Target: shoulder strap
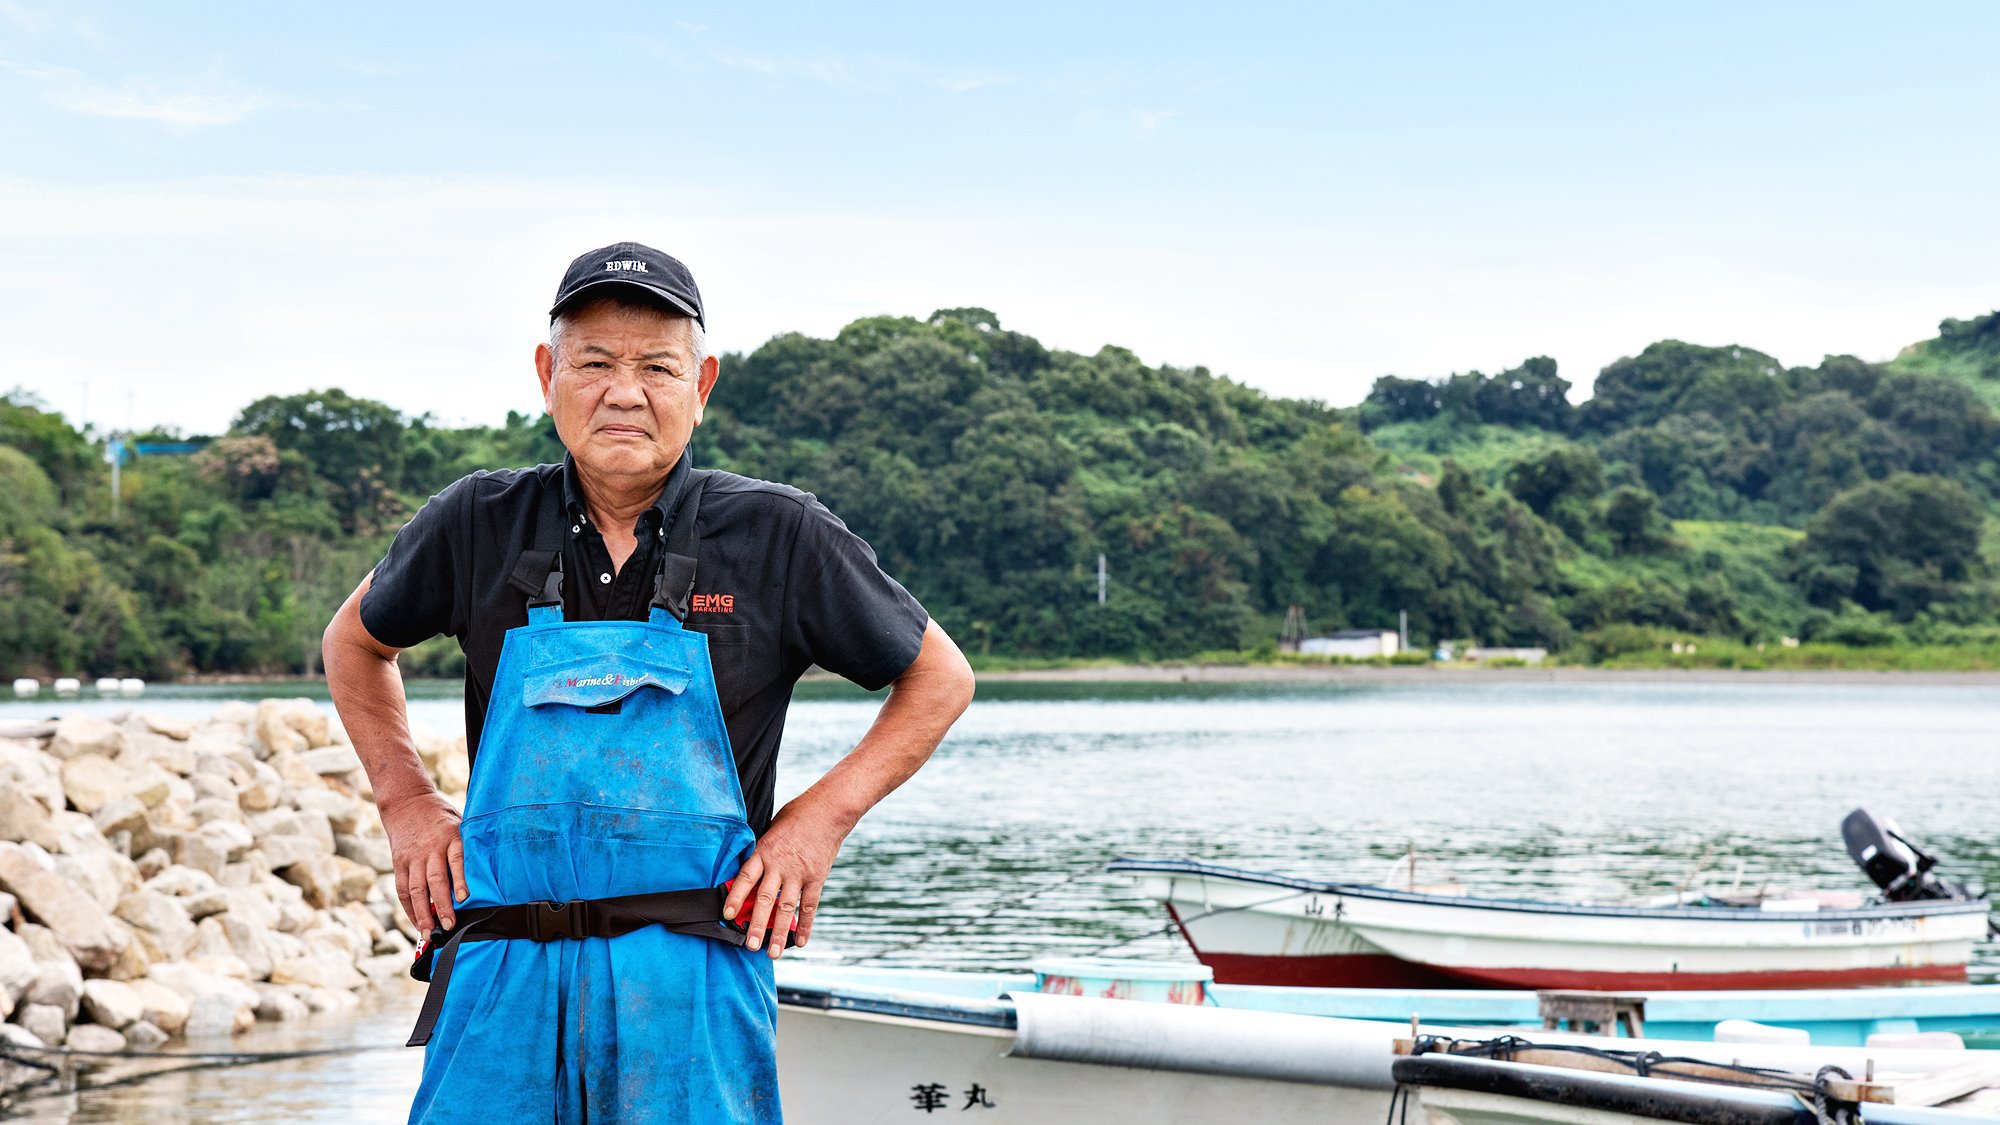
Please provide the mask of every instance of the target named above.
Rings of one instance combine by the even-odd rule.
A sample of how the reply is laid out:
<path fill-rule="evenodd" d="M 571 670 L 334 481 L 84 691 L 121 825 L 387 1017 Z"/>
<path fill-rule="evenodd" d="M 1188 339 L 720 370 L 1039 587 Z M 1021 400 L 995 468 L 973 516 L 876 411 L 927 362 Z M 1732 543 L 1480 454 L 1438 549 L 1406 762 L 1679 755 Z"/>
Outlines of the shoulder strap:
<path fill-rule="evenodd" d="M 564 525 L 568 518 L 562 503 L 558 484 L 556 495 L 551 498 L 545 489 L 537 517 L 534 545 L 520 554 L 508 580 L 508 586 L 527 597 L 529 609 L 562 605 L 562 565 Z"/>
<path fill-rule="evenodd" d="M 690 610 L 697 569 L 698 537 L 697 523 L 700 501 L 711 471 L 693 471 L 685 493 L 670 520 L 671 525 L 661 557 L 651 607 L 663 610 L 677 621 L 684 621 Z"/>

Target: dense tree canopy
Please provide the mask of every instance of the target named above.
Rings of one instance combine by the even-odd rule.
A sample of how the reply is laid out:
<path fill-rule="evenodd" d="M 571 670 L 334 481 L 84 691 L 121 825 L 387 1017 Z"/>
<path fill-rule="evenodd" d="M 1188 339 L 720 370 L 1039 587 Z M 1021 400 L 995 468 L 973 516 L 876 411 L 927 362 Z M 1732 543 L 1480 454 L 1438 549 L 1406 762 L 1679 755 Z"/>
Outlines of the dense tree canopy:
<path fill-rule="evenodd" d="M 1791 370 L 1750 349 L 1661 342 L 1605 368 L 1590 399 L 1573 408 L 1553 360 L 1429 381 L 1385 376 L 1357 410 L 1269 397 L 1202 368 L 1151 367 L 1120 347 L 1085 355 L 1049 349 L 979 307 L 855 321 L 831 339 L 781 334 L 747 355 L 730 356 L 694 448 L 699 463 L 789 482 L 820 494 L 971 651 L 996 655 L 1166 657 L 1268 645 L 1290 605 L 1303 606 L 1313 628 L 1390 627 L 1407 611 L 1414 639 L 1559 646 L 1586 657 L 1614 651 L 1636 628 L 1754 639 L 1800 634 L 1869 644 L 1907 629 L 1945 637 L 2000 625 L 2000 591 L 1982 547 L 2000 484 L 1987 358 L 2000 353 L 1995 318 L 1946 322 L 1944 334 L 1883 366 L 1843 356 Z M 192 456 L 145 455 L 125 465 L 122 505 L 113 517 L 103 440 L 17 393 L 0 400 L 0 674 L 95 674 L 313 670 L 321 625 L 423 498 L 470 470 L 553 461 L 563 454 L 548 418 L 511 413 L 499 427 L 449 428 L 334 389 L 258 399 Z M 410 658 L 417 671 L 445 669 L 449 661 L 429 649 Z M 1110 574 L 1107 602 L 1097 605 L 1098 557 Z"/>

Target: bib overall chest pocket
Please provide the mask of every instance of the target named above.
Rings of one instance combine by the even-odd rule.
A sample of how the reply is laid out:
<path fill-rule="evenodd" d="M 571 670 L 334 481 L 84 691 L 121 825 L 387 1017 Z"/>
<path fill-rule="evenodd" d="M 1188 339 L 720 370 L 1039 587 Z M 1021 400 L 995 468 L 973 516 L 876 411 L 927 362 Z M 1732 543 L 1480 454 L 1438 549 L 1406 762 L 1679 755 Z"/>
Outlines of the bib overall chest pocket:
<path fill-rule="evenodd" d="M 551 714 L 558 708 L 573 708 L 595 714 L 617 714 L 640 693 L 655 691 L 674 697 L 685 691 L 692 679 L 688 669 L 616 655 L 584 660 L 547 664 L 530 670 L 523 679 L 523 706 Z"/>

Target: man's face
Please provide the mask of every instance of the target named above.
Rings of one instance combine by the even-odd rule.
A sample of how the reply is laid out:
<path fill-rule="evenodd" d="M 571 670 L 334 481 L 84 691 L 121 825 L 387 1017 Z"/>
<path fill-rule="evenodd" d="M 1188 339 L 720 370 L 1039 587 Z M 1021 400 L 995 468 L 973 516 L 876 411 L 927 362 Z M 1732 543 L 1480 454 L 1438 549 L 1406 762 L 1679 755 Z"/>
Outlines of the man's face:
<path fill-rule="evenodd" d="M 547 412 L 553 417 L 560 440 L 590 477 L 661 477 L 678 461 L 701 414 L 718 372 L 714 357 L 696 364 L 689 348 L 692 321 L 652 309 L 597 302 L 568 314 L 557 355 L 546 344 L 537 348 L 536 360 Z"/>

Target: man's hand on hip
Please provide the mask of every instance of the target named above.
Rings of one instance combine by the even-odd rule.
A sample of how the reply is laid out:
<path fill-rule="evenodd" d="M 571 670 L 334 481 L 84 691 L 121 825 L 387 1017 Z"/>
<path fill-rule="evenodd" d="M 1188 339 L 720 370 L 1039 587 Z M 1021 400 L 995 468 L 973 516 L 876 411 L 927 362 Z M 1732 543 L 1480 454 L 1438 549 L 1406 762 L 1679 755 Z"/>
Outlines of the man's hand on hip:
<path fill-rule="evenodd" d="M 825 882 L 852 822 L 813 808 L 811 801 L 801 798 L 790 803 L 775 816 L 750 857 L 735 876 L 723 911 L 726 918 L 739 918 L 748 902 L 746 949 L 759 949 L 768 931 L 784 932 L 795 912 L 799 923 L 792 944 L 801 946 L 807 941 Z M 775 960 L 787 944 L 781 938 L 770 942 L 767 953 Z"/>
<path fill-rule="evenodd" d="M 810 934 L 822 889 L 844 839 L 863 815 L 911 776 L 925 762 L 973 696 L 974 678 L 960 651 L 935 621 L 930 621 L 918 656 L 897 679 L 870 729 L 852 751 L 809 788 L 781 808 L 732 883 L 724 917 L 737 919 L 747 901 L 751 906 L 745 946 L 758 949 L 768 930 L 789 925 L 794 908 L 800 920 L 793 944 L 804 945 Z M 769 945 L 770 956 L 777 958 L 785 945 L 781 939 Z"/>
<path fill-rule="evenodd" d="M 455 923 L 454 903 L 467 897 L 459 812 L 434 790 L 380 809 L 392 853 L 398 897 L 419 934 L 426 934 L 436 927 L 451 928 Z"/>

